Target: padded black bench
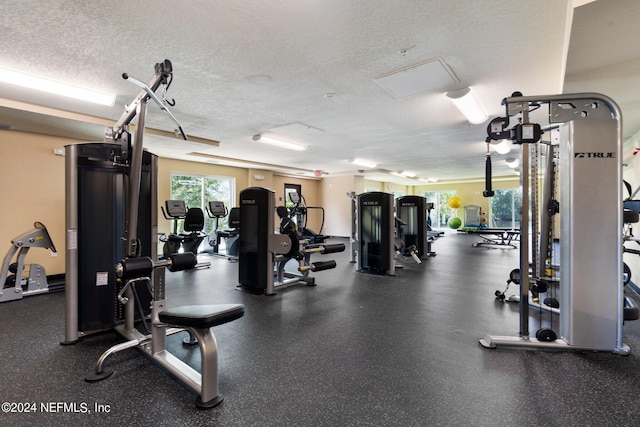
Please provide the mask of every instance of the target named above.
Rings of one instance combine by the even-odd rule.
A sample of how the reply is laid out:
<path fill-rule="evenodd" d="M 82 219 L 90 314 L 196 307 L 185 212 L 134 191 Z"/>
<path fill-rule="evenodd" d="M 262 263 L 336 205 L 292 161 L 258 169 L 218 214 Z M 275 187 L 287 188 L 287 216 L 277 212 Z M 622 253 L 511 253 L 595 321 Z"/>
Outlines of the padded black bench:
<path fill-rule="evenodd" d="M 244 306 L 240 304 L 217 304 L 213 305 L 195 305 L 181 306 L 165 310 L 158 314 L 159 321 L 169 326 L 189 329 L 197 339 L 201 354 L 201 387 L 200 394 L 196 400 L 196 406 L 200 409 L 207 409 L 215 407 L 222 402 L 223 397 L 218 391 L 218 369 L 217 344 L 214 336 L 210 329 L 211 327 L 227 323 L 240 318 L 244 315 Z"/>

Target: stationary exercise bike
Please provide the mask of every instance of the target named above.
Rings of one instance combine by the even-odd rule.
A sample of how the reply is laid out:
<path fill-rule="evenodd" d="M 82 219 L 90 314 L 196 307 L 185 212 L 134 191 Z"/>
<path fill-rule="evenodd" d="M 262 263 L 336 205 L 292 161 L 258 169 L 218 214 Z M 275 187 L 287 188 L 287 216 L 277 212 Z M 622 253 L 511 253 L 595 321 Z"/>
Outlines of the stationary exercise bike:
<path fill-rule="evenodd" d="M 166 200 L 165 207 L 161 207 L 163 215 L 167 220 L 173 221 L 173 232 L 168 236 L 164 235 L 160 236 L 160 241 L 164 242 L 163 255 L 166 259 L 171 254 L 178 253 L 181 245 L 185 252 L 191 252 L 197 255 L 198 249 L 200 244 L 206 236 L 202 231 L 204 228 L 204 214 L 200 208 L 187 208 L 184 201 L 180 200 Z M 184 220 L 183 227 L 184 233 L 178 233 L 178 220 Z"/>
<path fill-rule="evenodd" d="M 208 237 L 209 244 L 212 248 L 214 255 L 223 256 L 228 258 L 228 260 L 237 260 L 238 254 L 239 222 L 239 208 L 232 208 L 229 210 L 222 201 L 209 201 L 207 209 L 207 215 L 211 218 L 215 220 L 214 227 Z M 220 229 L 220 219 L 228 216 L 228 228 L 224 229 Z M 220 245 L 224 238 L 226 253 L 220 253 Z"/>

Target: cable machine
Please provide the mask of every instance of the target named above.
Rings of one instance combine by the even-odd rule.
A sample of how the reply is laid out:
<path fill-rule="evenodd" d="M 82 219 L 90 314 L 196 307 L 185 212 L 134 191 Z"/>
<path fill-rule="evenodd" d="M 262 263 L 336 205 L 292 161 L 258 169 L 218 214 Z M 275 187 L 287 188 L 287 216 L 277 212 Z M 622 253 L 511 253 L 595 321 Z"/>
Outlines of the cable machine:
<path fill-rule="evenodd" d="M 195 305 L 165 308 L 165 269 L 180 271 L 198 267 L 196 255 L 190 252 L 170 255 L 169 259 L 158 263 L 155 239 L 157 232 L 156 157 L 142 150 L 147 101 L 151 99 L 174 121 L 183 137 L 187 139 L 180 125 L 154 93 L 162 84 L 166 91 L 172 80 L 172 66 L 169 60 L 155 64 L 153 77 L 148 85 L 123 73 L 124 78 L 143 89 L 114 126 L 106 129 L 104 143 L 66 145 L 66 222 L 67 242 L 66 265 L 67 282 L 65 300 L 65 344 L 76 344 L 88 332 L 113 328 L 127 340 L 110 348 L 100 356 L 94 370 L 84 378 L 88 383 L 108 378 L 114 371 L 103 366 L 110 355 L 129 348 L 137 348 L 197 395 L 196 408 L 209 409 L 221 403 L 223 398 L 218 389 L 218 370 L 217 343 L 210 328 L 244 316 L 244 307 L 240 304 Z M 185 330 L 195 339 L 188 344 L 197 343 L 200 351 L 200 373 L 166 350 L 166 336 Z M 132 147 L 128 126 L 137 117 L 135 142 L 131 159 L 129 155 Z M 135 306 L 139 308 L 138 319 L 145 320 L 149 317 L 150 329 L 145 322 L 141 322 L 147 333 L 143 334 L 136 326 Z M 114 316 L 114 311 L 124 311 L 123 317 Z"/>
<path fill-rule="evenodd" d="M 591 93 L 526 97 L 517 92 L 503 101 L 506 107 L 506 117 L 493 119 L 488 127 L 489 137 L 494 140 L 509 139 L 520 146 L 520 183 L 522 192 L 520 263 L 520 331 L 518 337 L 486 336 L 479 341 L 484 347 L 517 346 L 532 348 L 581 349 L 605 351 L 626 355 L 631 351 L 622 341 L 623 305 L 622 229 L 622 119 L 620 109 L 614 101 L 603 95 Z M 530 338 L 528 296 L 531 283 L 538 274 L 542 262 L 537 244 L 538 234 L 537 207 L 530 202 L 536 201 L 537 187 L 533 182 L 538 178 L 528 173 L 531 163 L 530 149 L 540 140 L 542 129 L 540 125 L 529 121 L 529 112 L 547 104 L 549 123 L 559 123 L 559 155 L 562 178 L 560 182 L 560 290 L 560 321 L 558 338 L 545 334 L 536 338 Z M 509 117 L 519 117 L 519 123 L 509 129 Z"/>

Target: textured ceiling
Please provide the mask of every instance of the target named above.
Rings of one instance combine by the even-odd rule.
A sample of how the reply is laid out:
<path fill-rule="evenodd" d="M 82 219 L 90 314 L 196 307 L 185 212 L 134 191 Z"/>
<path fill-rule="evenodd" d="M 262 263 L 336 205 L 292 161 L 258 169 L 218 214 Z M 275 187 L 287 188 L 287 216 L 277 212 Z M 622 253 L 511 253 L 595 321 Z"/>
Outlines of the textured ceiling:
<path fill-rule="evenodd" d="M 0 4 L 0 20 L 3 37 L 0 65 L 117 94 L 114 107 L 95 107 L 0 84 L 0 122 L 14 128 L 100 141 L 105 121 L 115 121 L 140 90 L 120 77 L 123 72 L 146 82 L 151 78 L 154 64 L 167 58 L 173 62 L 174 79 L 166 97 L 176 99 L 171 111 L 189 136 L 219 142 L 219 146 L 148 135 L 144 146 L 162 156 L 217 163 L 255 165 L 292 173 L 321 170 L 330 174 L 357 173 L 358 168 L 345 161 L 360 156 L 374 161 L 385 171 L 412 170 L 420 177 L 456 180 L 483 177 L 486 125 L 469 125 L 443 93 L 471 85 L 490 116 L 505 115 L 499 101 L 517 90 L 531 96 L 569 92 L 601 92 L 619 102 L 625 118 L 624 135 L 632 135 L 640 129 L 640 25 L 640 3 L 636 0 L 598 0 L 572 10 L 571 0 L 457 0 L 313 0 L 229 1 L 195 0 L 180 2 L 164 0 L 110 1 L 3 0 Z M 427 82 L 421 91 L 394 95 L 380 85 L 380 78 L 437 61 L 451 77 Z M 300 153 L 265 147 L 250 138 L 259 132 L 304 143 L 310 148 Z M 174 125 L 154 104 L 149 105 L 147 126 L 172 133 Z M 494 161 L 494 175 L 513 175 L 510 171 L 497 155 Z M 369 173 L 369 178 L 416 184 L 387 174 Z"/>

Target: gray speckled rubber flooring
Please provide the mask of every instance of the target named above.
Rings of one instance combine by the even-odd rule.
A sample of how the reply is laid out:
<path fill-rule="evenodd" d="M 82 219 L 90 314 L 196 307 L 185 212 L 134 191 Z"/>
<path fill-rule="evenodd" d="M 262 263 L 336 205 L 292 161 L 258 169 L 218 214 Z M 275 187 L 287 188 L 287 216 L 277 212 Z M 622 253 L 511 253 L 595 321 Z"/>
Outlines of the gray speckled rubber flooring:
<path fill-rule="evenodd" d="M 238 264 L 211 257 L 211 269 L 167 274 L 168 305 L 239 302 L 245 304 L 245 317 L 214 328 L 220 353 L 220 388 L 226 399 L 219 407 L 204 412 L 194 408 L 194 396 L 136 350 L 127 350 L 109 358 L 107 364 L 115 369 L 115 375 L 99 383 L 85 383 L 84 377 L 104 350 L 122 340 L 113 332 L 90 337 L 73 346 L 58 345 L 64 338 L 64 293 L 35 296 L 0 305 L 0 401 L 29 404 L 32 413 L 0 413 L 0 426 L 66 425 L 193 426 L 637 426 L 640 422 L 640 322 L 626 322 L 623 341 L 633 350 L 629 356 L 584 351 L 566 352 L 482 348 L 477 340 L 487 334 L 518 335 L 518 306 L 495 301 L 494 290 L 503 290 L 510 271 L 517 266 L 517 250 L 471 248 L 477 237 L 450 232 L 433 245 L 437 255 L 420 265 L 407 262 L 394 278 L 357 273 L 346 252 L 325 256 L 339 261 L 337 269 L 316 273 L 316 287 L 292 286 L 280 289 L 275 297 L 257 296 L 236 290 Z M 184 333 L 168 338 L 169 349 L 194 366 L 199 366 L 198 350 L 184 349 L 180 343 Z M 60 412 L 43 412 L 45 406 Z"/>

